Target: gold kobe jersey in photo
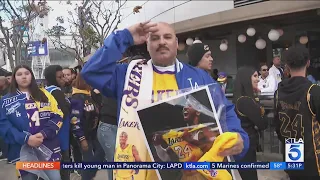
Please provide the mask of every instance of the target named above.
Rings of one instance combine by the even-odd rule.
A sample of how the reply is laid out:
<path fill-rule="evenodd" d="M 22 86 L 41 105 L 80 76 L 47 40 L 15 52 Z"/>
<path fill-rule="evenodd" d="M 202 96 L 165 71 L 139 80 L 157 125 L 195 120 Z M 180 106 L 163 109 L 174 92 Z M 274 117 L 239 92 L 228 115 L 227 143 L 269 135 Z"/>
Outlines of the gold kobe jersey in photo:
<path fill-rule="evenodd" d="M 188 162 L 197 161 L 203 154 L 202 150 L 198 147 L 184 140 L 183 141 L 182 135 L 183 137 L 184 132 L 180 132 L 172 130 L 170 130 L 170 131 L 162 135 L 163 140 L 167 143 L 167 144 L 175 153 L 178 157 L 180 162 Z M 188 132 L 194 132 L 194 130 L 193 129 Z"/>
<path fill-rule="evenodd" d="M 116 162 L 135 162 L 135 159 L 133 155 L 132 150 L 133 145 L 130 145 L 130 144 L 124 149 L 123 150 L 120 146 L 116 148 L 115 158 L 114 156 L 114 158 Z M 130 169 L 126 170 L 116 170 L 116 176 L 119 177 L 124 178 L 131 177 L 134 173 L 134 171 Z"/>

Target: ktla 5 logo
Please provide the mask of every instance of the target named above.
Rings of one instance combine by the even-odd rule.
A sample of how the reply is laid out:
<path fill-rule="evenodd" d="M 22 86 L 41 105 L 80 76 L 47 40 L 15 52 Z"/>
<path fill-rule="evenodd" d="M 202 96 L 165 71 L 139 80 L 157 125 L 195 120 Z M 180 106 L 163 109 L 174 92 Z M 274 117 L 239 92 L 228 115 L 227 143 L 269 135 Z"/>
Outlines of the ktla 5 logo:
<path fill-rule="evenodd" d="M 298 139 L 292 138 L 290 138 L 285 140 L 285 161 L 288 162 L 304 162 L 304 142 L 302 138 Z"/>

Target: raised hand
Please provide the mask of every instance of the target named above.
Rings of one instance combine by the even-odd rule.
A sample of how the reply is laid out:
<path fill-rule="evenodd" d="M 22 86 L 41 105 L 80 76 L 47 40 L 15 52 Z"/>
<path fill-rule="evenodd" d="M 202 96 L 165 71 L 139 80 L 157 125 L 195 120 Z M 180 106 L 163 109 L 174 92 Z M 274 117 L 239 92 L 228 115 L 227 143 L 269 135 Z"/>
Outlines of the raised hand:
<path fill-rule="evenodd" d="M 146 21 L 146 22 L 141 23 L 130 26 L 128 29 L 133 37 L 134 43 L 136 45 L 142 44 L 147 41 L 147 40 L 149 33 L 152 33 L 158 31 L 157 26 L 156 28 L 157 24 L 155 23 L 151 23 L 150 21 Z"/>

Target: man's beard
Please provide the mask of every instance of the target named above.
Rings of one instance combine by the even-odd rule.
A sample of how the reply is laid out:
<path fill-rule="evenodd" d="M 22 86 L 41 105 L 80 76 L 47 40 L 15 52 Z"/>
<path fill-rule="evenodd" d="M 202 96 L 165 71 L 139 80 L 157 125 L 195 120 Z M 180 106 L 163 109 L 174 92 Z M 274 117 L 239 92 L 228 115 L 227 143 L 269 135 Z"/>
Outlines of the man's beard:
<path fill-rule="evenodd" d="M 65 82 L 65 83 L 64 87 L 69 86 L 72 84 L 72 81 L 69 81 Z"/>

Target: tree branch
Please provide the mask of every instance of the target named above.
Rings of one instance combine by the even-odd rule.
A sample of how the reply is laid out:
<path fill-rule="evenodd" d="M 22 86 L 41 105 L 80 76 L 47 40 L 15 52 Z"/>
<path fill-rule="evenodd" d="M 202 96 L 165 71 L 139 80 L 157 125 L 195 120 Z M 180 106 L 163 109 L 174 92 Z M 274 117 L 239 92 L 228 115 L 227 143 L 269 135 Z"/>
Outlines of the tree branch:
<path fill-rule="evenodd" d="M 127 0 L 125 0 L 123 4 L 120 4 L 119 2 L 118 8 L 116 12 L 115 16 L 113 20 L 109 26 L 108 30 L 107 31 L 104 35 L 105 38 L 109 33 L 111 29 L 112 26 L 117 18 L 119 18 L 119 19 L 116 24 L 115 27 L 113 30 L 114 32 L 114 29 L 116 29 L 117 26 L 120 22 L 120 16 L 118 16 L 119 13 L 121 8 L 123 7 L 121 6 L 124 6 Z"/>
<path fill-rule="evenodd" d="M 3 44 L 8 47 L 10 47 L 10 43 L 9 36 L 7 33 L 7 27 L 6 29 L 3 25 L 3 20 L 1 16 L 0 17 L 0 29 L 4 37 L 5 41 Z"/>
<path fill-rule="evenodd" d="M 18 19 L 22 19 L 20 17 L 15 10 L 15 9 L 12 5 L 9 0 L 7 0 L 7 4 L 8 4 L 15 15 Z"/>
<path fill-rule="evenodd" d="M 0 44 L 1 42 L 4 46 L 6 44 L 4 40 L 3 39 L 5 38 L 0 38 Z"/>
<path fill-rule="evenodd" d="M 126 2 L 127 1 L 117 1 L 119 2 L 110 1 L 109 5 L 105 7 L 105 1 L 101 0 L 97 1 L 91 0 L 83 0 L 82 4 L 76 7 L 72 13 L 70 10 L 69 15 L 71 15 L 67 18 L 70 26 L 70 32 L 73 32 L 72 40 L 75 44 L 74 50 L 76 50 L 77 58 L 75 59 L 81 60 L 80 55 L 85 56 L 90 53 L 92 47 L 97 47 L 97 43 L 101 43 L 99 44 L 102 45 L 105 38 L 109 33 L 115 30 L 120 22 L 121 18 L 120 9 L 122 9 Z M 62 45 L 66 42 L 60 40 L 60 42 L 57 38 L 55 44 L 61 46 L 61 48 L 67 47 Z M 51 33 L 55 33 L 53 27 Z M 56 33 L 60 33 L 57 31 L 60 29 L 56 29 Z M 118 6 L 110 6 L 113 4 Z M 59 21 L 57 25 L 58 27 Z"/>
<path fill-rule="evenodd" d="M 46 5 L 46 1 L 41 2 L 38 7 L 34 4 L 34 0 L 28 0 L 28 4 L 24 1 L 18 5 L 10 3 L 10 0 L 0 0 L 0 5 L 4 13 L 3 13 L 8 19 L 12 24 L 8 27 L 4 27 L 4 20 L 0 16 L 0 30 L 4 37 L 2 40 L 2 42 L 6 47 L 11 68 L 15 67 L 14 66 L 15 62 L 20 62 L 21 58 L 21 49 L 26 46 L 28 42 L 30 37 L 30 33 L 32 33 L 32 28 L 30 28 L 30 23 L 41 13 L 45 13 L 49 11 Z M 24 33 L 28 28 L 28 38 L 27 42 L 24 42 Z M 39 6 L 44 7 L 38 11 Z"/>
<path fill-rule="evenodd" d="M 69 53 L 71 55 L 75 55 L 73 54 L 68 50 L 73 50 L 75 52 L 76 56 L 75 58 L 78 60 L 80 60 L 77 58 L 81 57 L 79 55 L 78 49 L 77 48 L 73 48 L 69 46 L 68 46 L 60 41 L 60 40 L 53 39 L 49 36 L 48 35 L 49 41 L 50 39 L 53 44 L 56 50 L 57 48 L 59 51 L 63 51 Z M 58 43 L 58 47 L 57 45 Z"/>

